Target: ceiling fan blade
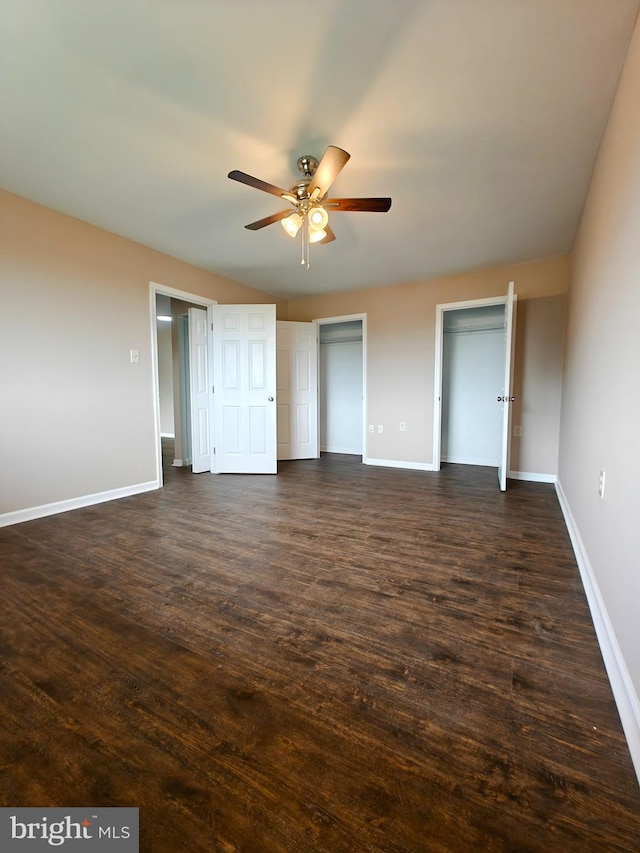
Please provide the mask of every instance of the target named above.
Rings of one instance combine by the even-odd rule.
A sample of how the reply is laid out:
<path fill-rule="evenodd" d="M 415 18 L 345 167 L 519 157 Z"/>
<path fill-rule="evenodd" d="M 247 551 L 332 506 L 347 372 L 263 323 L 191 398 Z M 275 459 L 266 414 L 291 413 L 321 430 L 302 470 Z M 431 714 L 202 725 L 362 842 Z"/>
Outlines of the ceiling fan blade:
<path fill-rule="evenodd" d="M 386 212 L 390 209 L 392 201 L 391 198 L 347 198 L 345 199 L 331 198 L 325 200 L 322 204 L 329 212 L 336 211 L 352 211 L 375 212 Z"/>
<path fill-rule="evenodd" d="M 308 192 L 310 196 L 316 189 L 320 190 L 319 196 L 324 196 L 333 182 L 350 158 L 350 154 L 343 150 L 335 146 L 328 146 L 314 174 L 308 187 Z"/>
<path fill-rule="evenodd" d="M 336 237 L 331 227 L 327 224 L 324 229 L 326 232 L 326 236 L 322 240 L 318 241 L 321 244 L 325 244 L 334 241 Z"/>
<path fill-rule="evenodd" d="M 238 170 L 234 170 L 228 173 L 228 178 L 265 192 L 275 195 L 291 202 L 295 203 L 297 199 L 289 191 L 263 181 Z"/>
<path fill-rule="evenodd" d="M 292 213 L 290 209 L 287 209 L 246 225 L 245 228 L 255 231 L 282 220 Z"/>

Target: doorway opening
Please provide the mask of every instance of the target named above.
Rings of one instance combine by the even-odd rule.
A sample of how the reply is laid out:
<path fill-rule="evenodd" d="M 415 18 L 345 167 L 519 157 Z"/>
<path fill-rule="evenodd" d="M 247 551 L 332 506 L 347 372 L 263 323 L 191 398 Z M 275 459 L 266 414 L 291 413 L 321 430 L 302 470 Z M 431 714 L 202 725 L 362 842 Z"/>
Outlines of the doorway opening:
<path fill-rule="evenodd" d="M 317 319 L 319 335 L 319 420 L 321 452 L 351 454 L 366 458 L 366 314 Z"/>
<path fill-rule="evenodd" d="M 502 426 L 501 408 L 496 404 L 504 379 L 504 305 L 490 305 L 481 307 L 447 310 L 443 318 L 442 398 L 441 435 L 441 462 L 499 467 Z"/>
<path fill-rule="evenodd" d="M 155 418 L 157 476 L 159 484 L 164 485 L 162 440 L 169 441 L 173 431 L 173 459 L 164 463 L 181 467 L 192 465 L 191 378 L 189 351 L 189 332 L 188 311 L 194 308 L 206 311 L 207 323 L 211 327 L 213 305 L 216 301 L 150 281 L 150 306 L 152 354 L 152 369 Z M 163 321 L 159 317 L 170 318 Z"/>
<path fill-rule="evenodd" d="M 469 464 L 488 464 L 497 466 L 499 487 L 506 491 L 509 468 L 513 364 L 514 357 L 516 296 L 513 282 L 509 282 L 507 296 L 437 305 L 434 390 L 433 471 L 440 470 L 441 461 L 457 461 Z M 493 425 L 499 423 L 499 453 L 496 461 Z M 502 371 L 498 377 L 498 364 Z"/>

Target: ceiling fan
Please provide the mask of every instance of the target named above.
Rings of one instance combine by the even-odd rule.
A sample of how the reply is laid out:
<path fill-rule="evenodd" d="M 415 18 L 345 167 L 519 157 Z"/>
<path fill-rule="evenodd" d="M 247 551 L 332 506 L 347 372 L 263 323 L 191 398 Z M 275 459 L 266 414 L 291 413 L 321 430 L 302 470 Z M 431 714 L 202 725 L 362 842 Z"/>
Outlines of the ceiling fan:
<path fill-rule="evenodd" d="M 244 226 L 250 230 L 257 230 L 280 221 L 288 234 L 294 238 L 302 228 L 303 257 L 300 263 L 305 264 L 305 245 L 308 265 L 308 243 L 327 243 L 335 240 L 335 235 L 328 223 L 330 212 L 337 211 L 364 212 L 387 212 L 391 206 L 391 198 L 327 198 L 330 187 L 350 158 L 350 154 L 335 146 L 328 146 L 320 161 L 310 155 L 301 156 L 298 160 L 298 168 L 302 176 L 288 191 L 237 170 L 229 171 L 228 178 L 277 196 L 288 202 L 294 209 L 292 213 L 291 207 Z"/>

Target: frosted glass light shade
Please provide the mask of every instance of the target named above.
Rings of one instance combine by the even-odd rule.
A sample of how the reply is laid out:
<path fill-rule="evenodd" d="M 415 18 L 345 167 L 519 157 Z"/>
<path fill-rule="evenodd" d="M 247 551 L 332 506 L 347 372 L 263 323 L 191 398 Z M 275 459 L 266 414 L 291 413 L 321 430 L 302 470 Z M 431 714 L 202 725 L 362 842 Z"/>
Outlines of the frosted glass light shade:
<path fill-rule="evenodd" d="M 301 216 L 296 212 L 281 220 L 282 226 L 289 236 L 294 237 L 296 236 L 302 224 L 303 220 Z"/>
<path fill-rule="evenodd" d="M 309 235 L 309 242 L 312 243 L 319 242 L 327 236 L 327 232 L 323 229 L 317 230 L 310 230 Z"/>
<path fill-rule="evenodd" d="M 320 206 L 309 209 L 308 217 L 310 228 L 315 231 L 319 231 L 325 228 L 328 222 L 328 215 L 326 210 Z"/>

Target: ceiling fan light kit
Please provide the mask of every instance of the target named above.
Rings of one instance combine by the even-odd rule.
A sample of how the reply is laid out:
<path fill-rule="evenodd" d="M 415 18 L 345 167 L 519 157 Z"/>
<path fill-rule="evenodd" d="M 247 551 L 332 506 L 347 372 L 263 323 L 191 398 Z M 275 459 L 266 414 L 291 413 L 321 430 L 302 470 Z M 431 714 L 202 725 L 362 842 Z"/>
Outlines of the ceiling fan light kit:
<path fill-rule="evenodd" d="M 295 212 L 280 221 L 287 234 L 293 238 L 296 236 L 303 222 L 302 216 L 299 213 Z"/>
<path fill-rule="evenodd" d="M 309 242 L 312 243 L 320 242 L 327 236 L 327 232 L 323 229 L 317 230 L 310 230 L 309 235 Z"/>
<path fill-rule="evenodd" d="M 309 224 L 311 228 L 317 231 L 324 229 L 328 222 L 328 213 L 321 205 L 316 205 L 311 207 L 308 214 Z"/>
<path fill-rule="evenodd" d="M 363 198 L 331 199 L 327 198 L 329 188 L 351 156 L 345 150 L 329 145 L 320 161 L 310 155 L 303 155 L 298 160 L 298 168 L 303 176 L 289 191 L 237 170 L 229 171 L 228 178 L 277 196 L 290 203 L 296 209 L 292 213 L 287 209 L 244 226 L 250 230 L 257 230 L 279 221 L 288 235 L 294 238 L 302 228 L 302 265 L 309 267 L 309 244 L 314 243 L 327 243 L 336 239 L 329 225 L 328 209 L 332 211 L 369 212 L 387 212 L 391 206 L 391 198 Z"/>

